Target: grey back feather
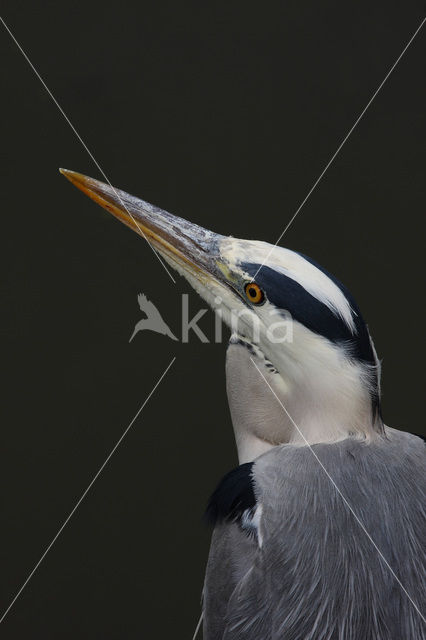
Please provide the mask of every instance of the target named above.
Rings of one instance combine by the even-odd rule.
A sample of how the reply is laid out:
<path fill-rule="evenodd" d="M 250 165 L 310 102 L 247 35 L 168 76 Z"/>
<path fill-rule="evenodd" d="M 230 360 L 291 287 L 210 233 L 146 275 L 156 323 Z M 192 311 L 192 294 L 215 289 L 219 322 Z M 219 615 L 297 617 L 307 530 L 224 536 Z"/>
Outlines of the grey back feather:
<path fill-rule="evenodd" d="M 426 639 L 426 627 L 420 616 L 344 502 L 308 447 L 284 445 L 273 449 L 256 460 L 253 470 L 257 499 L 263 510 L 260 525 L 262 546 L 244 536 L 235 524 L 221 524 L 214 533 L 206 577 L 204 599 L 204 639 L 211 640 L 418 640 Z M 313 449 L 419 609 L 424 613 L 426 601 L 425 445 L 419 438 L 387 428 L 387 437 L 370 444 L 351 439 L 331 444 L 314 444 Z"/>

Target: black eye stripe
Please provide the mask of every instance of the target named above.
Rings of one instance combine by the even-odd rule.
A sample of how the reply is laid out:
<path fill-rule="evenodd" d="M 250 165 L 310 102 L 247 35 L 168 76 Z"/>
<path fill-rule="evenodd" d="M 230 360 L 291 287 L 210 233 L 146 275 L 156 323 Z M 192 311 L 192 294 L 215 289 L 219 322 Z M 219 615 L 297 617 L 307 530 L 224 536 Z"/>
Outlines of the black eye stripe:
<path fill-rule="evenodd" d="M 268 300 L 278 309 L 286 310 L 292 315 L 293 319 L 299 322 L 312 331 L 327 338 L 334 343 L 343 343 L 349 346 L 353 355 L 363 361 L 375 364 L 367 328 L 360 312 L 354 300 L 347 290 L 340 285 L 342 291 L 349 301 L 354 312 L 354 319 L 358 333 L 354 337 L 346 324 L 319 300 L 307 291 L 296 281 L 266 265 L 262 266 L 254 263 L 242 263 L 243 270 L 250 275 L 256 276 L 257 284 L 262 290 L 267 292 Z"/>

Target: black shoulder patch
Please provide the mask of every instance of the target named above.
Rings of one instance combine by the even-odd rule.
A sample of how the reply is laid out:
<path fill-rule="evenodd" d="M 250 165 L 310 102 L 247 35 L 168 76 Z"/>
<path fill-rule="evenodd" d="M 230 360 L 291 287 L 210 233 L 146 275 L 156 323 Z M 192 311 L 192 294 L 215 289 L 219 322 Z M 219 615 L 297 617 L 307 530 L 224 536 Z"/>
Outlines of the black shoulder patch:
<path fill-rule="evenodd" d="M 204 518 L 211 526 L 223 521 L 231 521 L 239 522 L 245 512 L 254 508 L 256 504 L 256 499 L 254 494 L 252 472 L 253 462 L 242 464 L 225 475 L 209 499 Z"/>

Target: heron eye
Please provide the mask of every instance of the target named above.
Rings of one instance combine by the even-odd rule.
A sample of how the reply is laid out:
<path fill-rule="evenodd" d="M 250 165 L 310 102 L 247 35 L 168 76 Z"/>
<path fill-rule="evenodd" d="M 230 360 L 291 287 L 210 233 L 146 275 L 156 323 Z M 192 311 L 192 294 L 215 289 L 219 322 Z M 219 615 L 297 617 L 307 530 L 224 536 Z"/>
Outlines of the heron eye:
<path fill-rule="evenodd" d="M 245 285 L 245 293 L 249 301 L 254 304 L 261 304 L 264 300 L 264 293 L 256 283 L 250 282 Z"/>

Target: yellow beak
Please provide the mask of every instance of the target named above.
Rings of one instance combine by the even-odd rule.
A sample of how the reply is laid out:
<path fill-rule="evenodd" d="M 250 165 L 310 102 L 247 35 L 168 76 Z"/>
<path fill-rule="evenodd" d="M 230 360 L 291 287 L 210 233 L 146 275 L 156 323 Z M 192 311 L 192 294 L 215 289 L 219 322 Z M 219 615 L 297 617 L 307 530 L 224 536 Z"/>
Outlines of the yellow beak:
<path fill-rule="evenodd" d="M 118 219 L 144 238 L 174 267 L 179 267 L 194 276 L 203 281 L 207 278 L 214 277 L 218 280 L 223 280 L 223 275 L 216 265 L 219 257 L 219 243 L 222 237 L 199 226 L 167 212 L 127 193 L 97 180 L 76 172 L 60 168 L 61 173 L 75 186 L 108 211 Z"/>

